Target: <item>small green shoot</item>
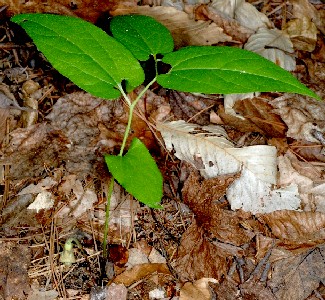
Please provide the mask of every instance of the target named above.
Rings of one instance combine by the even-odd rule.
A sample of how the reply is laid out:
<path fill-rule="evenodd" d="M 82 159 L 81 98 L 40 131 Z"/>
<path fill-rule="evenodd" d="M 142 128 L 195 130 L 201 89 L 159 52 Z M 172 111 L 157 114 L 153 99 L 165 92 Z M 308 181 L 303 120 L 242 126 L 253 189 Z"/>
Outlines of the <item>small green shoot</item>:
<path fill-rule="evenodd" d="M 103 247 L 105 257 L 107 239 L 110 197 L 113 191 L 114 179 L 138 200 L 152 208 L 161 208 L 163 179 L 155 162 L 144 145 L 137 139 L 133 140 L 127 153 L 123 156 L 127 138 L 131 129 L 131 123 L 134 108 L 143 95 L 155 81 L 165 88 L 188 92 L 215 94 L 221 93 L 226 94 L 256 92 L 288 92 L 301 94 L 320 100 L 319 96 L 302 84 L 288 72 L 257 54 L 244 50 L 231 47 L 201 46 L 184 48 L 173 52 L 173 39 L 168 29 L 151 17 L 137 15 L 117 16 L 111 22 L 112 37 L 94 25 L 83 20 L 73 17 L 45 14 L 23 14 L 12 17 L 12 21 L 22 26 L 32 38 L 38 48 L 55 68 L 81 88 L 95 96 L 107 99 L 115 99 L 122 95 L 130 109 L 128 123 L 119 155 L 105 155 L 105 160 L 112 177 L 107 198 L 106 218 Z M 132 103 L 127 93 L 143 83 L 145 76 L 139 62 L 148 60 L 151 55 L 155 59 L 156 75 Z M 158 74 L 157 63 L 157 54 L 163 56 L 162 62 L 171 66 L 168 74 Z"/>

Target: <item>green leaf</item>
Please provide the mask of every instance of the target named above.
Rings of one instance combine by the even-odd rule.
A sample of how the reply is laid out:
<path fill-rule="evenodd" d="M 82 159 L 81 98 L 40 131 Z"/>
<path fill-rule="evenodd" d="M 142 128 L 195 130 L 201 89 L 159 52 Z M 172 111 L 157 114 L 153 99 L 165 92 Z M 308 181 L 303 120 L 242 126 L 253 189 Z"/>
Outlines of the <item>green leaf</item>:
<path fill-rule="evenodd" d="M 111 173 L 118 182 L 124 187 L 126 191 L 133 195 L 136 199 L 152 208 L 163 208 L 159 203 L 162 197 L 162 189 L 163 181 L 162 176 L 154 160 L 145 146 L 139 139 L 135 138 L 132 142 L 128 151 L 124 156 L 105 155 L 105 161 Z"/>
<path fill-rule="evenodd" d="M 113 36 L 129 49 L 137 59 L 143 61 L 148 60 L 150 55 L 163 54 L 173 51 L 174 45 L 173 39 L 168 29 L 163 25 L 151 17 L 140 15 L 126 15 L 124 16 L 120 16 L 114 17 L 110 24 L 110 28 Z"/>
<path fill-rule="evenodd" d="M 159 84 L 166 88 L 189 92 L 194 92 L 210 94 L 218 93 L 225 94 L 256 92 L 290 92 L 309 96 L 320 100 L 320 98 L 312 91 L 302 84 L 290 73 L 268 60 L 255 53 L 232 47 L 192 46 L 165 55 L 162 61 L 167 64 L 171 64 L 171 70 L 166 74 L 159 75 L 157 80 Z"/>
<path fill-rule="evenodd" d="M 22 26 L 31 37 L 38 48 L 55 68 L 63 75 L 67 77 L 81 88 L 95 96 L 109 99 L 113 99 L 120 96 L 120 91 L 116 88 L 124 80 L 132 89 L 140 85 L 144 80 L 144 73 L 139 63 L 130 52 L 120 43 L 100 29 L 92 24 L 81 19 L 73 17 L 45 14 L 23 14 L 12 17 L 12 21 Z"/>

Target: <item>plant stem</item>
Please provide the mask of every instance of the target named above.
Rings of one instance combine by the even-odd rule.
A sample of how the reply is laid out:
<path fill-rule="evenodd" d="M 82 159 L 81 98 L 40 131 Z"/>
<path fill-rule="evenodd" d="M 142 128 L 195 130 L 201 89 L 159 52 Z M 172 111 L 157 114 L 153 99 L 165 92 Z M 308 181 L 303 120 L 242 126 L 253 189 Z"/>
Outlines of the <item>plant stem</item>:
<path fill-rule="evenodd" d="M 133 115 L 133 111 L 138 102 L 144 94 L 155 81 L 156 81 L 157 77 L 155 76 L 153 80 L 150 82 L 148 84 L 140 93 L 134 101 L 132 104 L 128 96 L 126 95 L 121 86 L 118 86 L 124 98 L 129 105 L 129 113 L 127 127 L 126 127 L 124 135 L 123 140 L 120 151 L 118 155 L 121 156 L 123 155 L 124 147 L 125 149 L 127 139 L 129 135 L 131 128 L 132 119 Z"/>
<path fill-rule="evenodd" d="M 109 187 L 107 197 L 106 209 L 105 218 L 104 232 L 103 247 L 103 257 L 106 258 L 107 256 L 107 239 L 109 227 L 110 208 L 111 198 L 113 191 L 114 184 L 115 178 L 112 176 Z"/>
<path fill-rule="evenodd" d="M 121 85 L 118 86 L 118 87 L 122 94 L 125 100 L 129 106 L 129 114 L 127 126 L 124 135 L 123 140 L 120 151 L 118 155 L 118 156 L 122 156 L 126 143 L 128 137 L 131 129 L 132 118 L 133 116 L 133 111 L 138 102 L 144 94 L 155 81 L 157 76 L 155 76 L 155 78 L 142 90 L 133 103 L 131 101 L 124 91 Z M 106 258 L 107 256 L 107 239 L 109 227 L 110 208 L 111 198 L 113 192 L 114 182 L 115 180 L 114 176 L 112 176 L 109 187 L 107 197 L 107 199 L 105 217 L 104 233 L 103 246 L 103 257 Z"/>

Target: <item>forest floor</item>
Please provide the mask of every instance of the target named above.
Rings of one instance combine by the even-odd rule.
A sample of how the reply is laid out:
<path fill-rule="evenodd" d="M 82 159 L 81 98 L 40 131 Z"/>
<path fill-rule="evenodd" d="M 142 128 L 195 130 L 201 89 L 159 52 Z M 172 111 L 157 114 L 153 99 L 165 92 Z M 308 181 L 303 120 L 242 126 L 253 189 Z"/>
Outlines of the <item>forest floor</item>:
<path fill-rule="evenodd" d="M 10 1 L 0 0 L 0 230 L 0 299 L 195 299 L 199 300 L 220 299 L 291 299 L 325 299 L 325 102 L 294 94 L 265 93 L 226 99 L 223 95 L 201 95 L 167 90 L 156 84 L 146 92 L 137 106 L 128 145 L 133 137 L 138 137 L 148 148 L 155 159 L 164 179 L 162 210 L 151 209 L 137 201 L 116 183 L 111 201 L 108 242 L 108 258 L 103 259 L 102 248 L 106 199 L 110 177 L 102 154 L 118 154 L 128 117 L 128 109 L 122 99 L 110 101 L 97 98 L 86 93 L 56 71 L 19 26 L 10 22 L 10 17 L 18 13 L 43 12 L 78 16 L 107 30 L 110 17 L 122 14 L 139 14 L 150 15 L 165 25 L 172 33 L 177 48 L 189 45 L 221 45 L 243 47 L 251 37 L 258 45 L 264 37 L 268 42 L 260 45 L 260 54 L 272 56 L 278 64 L 288 69 L 305 85 L 325 100 L 325 6 L 322 1 L 292 0 L 286 1 L 268 0 L 254 1 L 249 8 L 237 7 L 235 19 L 224 14 L 239 1 L 223 1 L 228 5 L 218 5 L 216 0 L 205 4 L 189 5 L 179 1 L 111 1 L 96 5 L 91 1 Z M 156 128 L 157 122 L 182 120 L 195 124 L 196 131 L 209 132 L 210 125 L 221 126 L 236 149 L 260 145 L 276 147 L 276 185 L 268 185 L 267 196 L 259 194 L 259 183 L 238 183 L 243 174 L 230 172 L 213 178 L 204 178 L 199 171 L 202 160 L 192 164 L 176 157 L 177 150 L 167 151 L 163 136 Z M 230 197 L 239 192 L 233 189 L 236 182 L 252 197 L 249 205 L 245 203 L 235 209 Z M 66 241 L 73 241 L 75 261 L 63 264 L 62 255 Z M 278 29 L 278 38 L 265 35 L 254 37 L 256 22 L 261 28 Z M 265 199 L 273 201 L 273 194 L 280 194 L 281 205 L 266 209 Z M 144 87 L 139 87 L 129 95 L 133 100 Z M 254 153 L 255 159 L 264 153 Z"/>

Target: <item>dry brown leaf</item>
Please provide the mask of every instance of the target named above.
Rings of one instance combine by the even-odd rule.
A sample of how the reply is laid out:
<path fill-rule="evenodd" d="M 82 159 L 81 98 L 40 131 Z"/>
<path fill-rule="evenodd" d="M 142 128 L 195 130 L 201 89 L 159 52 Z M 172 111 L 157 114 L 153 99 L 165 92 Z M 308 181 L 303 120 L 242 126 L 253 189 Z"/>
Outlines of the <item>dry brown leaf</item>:
<path fill-rule="evenodd" d="M 220 252 L 217 247 L 209 242 L 204 236 L 203 230 L 197 226 L 196 222 L 193 222 L 182 236 L 180 245 L 178 249 L 174 267 L 181 281 L 192 281 L 197 280 L 203 277 L 214 278 L 218 280 L 227 273 L 228 263 L 231 259 L 231 257 L 221 256 Z"/>
<path fill-rule="evenodd" d="M 268 136 L 278 138 L 285 137 L 287 128 L 286 124 L 282 120 L 278 114 L 272 113 L 273 107 L 269 104 L 263 99 L 259 98 L 254 98 L 252 99 L 246 99 L 236 102 L 234 106 L 234 110 L 246 119 L 250 121 L 260 128 L 262 132 Z"/>
<path fill-rule="evenodd" d="M 262 134 L 263 132 L 260 128 L 253 123 L 233 115 L 231 115 L 225 112 L 225 109 L 223 105 L 219 105 L 217 113 L 219 117 L 220 117 L 224 124 L 226 124 L 235 128 L 241 132 L 258 132 Z"/>
<path fill-rule="evenodd" d="M 227 42 L 233 40 L 230 36 L 224 33 L 222 28 L 218 27 L 215 23 L 210 23 L 202 20 L 196 21 L 190 18 L 188 14 L 173 7 L 168 7 L 158 6 L 152 7 L 148 6 L 128 7 L 121 5 L 110 12 L 113 16 L 129 14 L 138 14 L 150 16 L 160 22 L 170 30 L 174 39 L 175 47 L 178 48 L 190 45 L 209 45 L 216 44 L 220 42 Z"/>
<path fill-rule="evenodd" d="M 321 9 L 321 10 L 318 11 L 308 0 L 289 0 L 289 3 L 293 6 L 293 10 L 292 13 L 294 18 L 300 19 L 306 17 L 311 19 L 322 33 L 325 34 L 325 11 Z"/>
<path fill-rule="evenodd" d="M 302 18 L 290 20 L 283 29 L 289 36 L 295 48 L 299 50 L 311 52 L 314 51 L 316 45 L 317 39 L 317 29 L 314 23 L 310 19 L 309 17 L 304 17 Z"/>
<path fill-rule="evenodd" d="M 212 278 L 202 278 L 192 283 L 188 282 L 184 284 L 180 291 L 180 295 L 179 300 L 209 300 L 213 297 L 212 296 L 211 290 L 209 286 L 209 282 L 217 283 L 217 280 L 216 280 Z"/>
<path fill-rule="evenodd" d="M 290 145 L 290 147 L 294 153 L 295 153 L 304 160 L 309 162 L 314 161 L 318 161 L 325 162 L 325 156 L 322 149 L 323 149 L 323 145 L 320 144 L 301 141 L 296 141 Z"/>
<path fill-rule="evenodd" d="M 124 271 L 124 272 L 114 278 L 113 282 L 117 284 L 124 284 L 125 286 L 129 286 L 133 283 L 138 281 L 152 274 L 159 273 L 167 274 L 169 275 L 171 274 L 166 264 L 148 263 L 144 264 L 136 265 L 134 267 L 129 270 Z"/>
<path fill-rule="evenodd" d="M 249 37 L 254 33 L 254 30 L 241 26 L 238 21 L 228 18 L 224 17 L 216 10 L 210 5 L 202 4 L 195 9 L 195 15 L 197 19 L 211 20 L 218 26 L 223 29 L 225 33 L 232 37 L 233 41 L 238 41 L 242 43 L 246 42 Z"/>
<path fill-rule="evenodd" d="M 325 248 L 324 244 L 308 250 L 306 252 L 299 255 L 292 254 L 288 257 L 276 261 L 272 266 L 272 276 L 267 285 L 270 287 L 277 299 L 290 300 L 303 300 L 312 294 L 312 292 L 318 288 L 320 284 L 324 282 L 325 278 L 325 267 L 324 262 Z"/>
<path fill-rule="evenodd" d="M 192 173 L 185 183 L 182 192 L 184 201 L 195 214 L 198 226 L 202 227 L 206 234 L 223 242 L 239 246 L 249 241 L 252 237 L 250 233 L 242 228 L 241 223 L 243 219 L 238 212 L 222 209 L 216 202 L 223 196 L 224 196 L 228 187 L 237 177 L 233 175 L 227 176 L 219 176 L 216 178 L 204 180 L 194 173 Z"/>
<path fill-rule="evenodd" d="M 191 119 L 191 121 L 200 124 L 204 125 L 209 123 L 209 112 L 208 108 L 216 104 L 216 100 L 212 98 L 205 98 L 189 93 L 174 91 L 168 91 L 168 97 L 172 110 L 173 115 L 178 119 L 183 120 L 187 120 Z"/>
<path fill-rule="evenodd" d="M 313 244 L 318 243 L 325 240 L 325 214 L 318 212 L 310 212 L 292 211 L 285 210 L 281 211 L 276 211 L 271 213 L 258 216 L 258 218 L 261 222 L 266 224 L 271 230 L 274 236 L 283 241 L 290 244 L 298 244 L 309 243 Z"/>
<path fill-rule="evenodd" d="M 223 280 L 219 286 L 218 284 L 214 290 L 215 292 L 218 300 L 232 300 L 237 299 L 240 292 L 239 289 L 238 284 L 239 283 L 235 281 L 228 276 L 226 276 L 225 280 Z"/>
<path fill-rule="evenodd" d="M 44 171 L 44 168 L 48 167 L 55 168 L 61 164 L 68 151 L 67 145 L 70 143 L 62 131 L 54 129 L 51 125 L 44 123 L 31 126 L 25 129 L 16 129 L 11 134 L 12 139 L 10 144 L 4 151 L 5 157 L 5 161 L 11 164 L 10 175 L 12 179 L 16 179 L 40 176 Z"/>
<path fill-rule="evenodd" d="M 103 152 L 108 153 L 112 151 L 113 147 L 121 141 L 124 133 L 125 123 L 118 126 L 111 122 L 121 119 L 124 110 L 121 102 L 115 102 L 103 100 L 82 92 L 67 95 L 61 98 L 56 102 L 47 118 L 50 122 L 37 124 L 24 129 L 18 129 L 12 132 L 11 144 L 4 150 L 5 158 L 12 164 L 11 171 L 11 176 L 16 179 L 26 177 L 31 177 L 38 176 L 44 171 L 44 167 L 55 168 L 64 163 L 68 172 L 78 175 L 78 178 L 82 178 L 88 174 L 97 174 L 104 169 L 102 156 Z M 102 136 L 99 124 L 107 128 L 108 136 Z M 103 178 L 108 172 L 104 171 L 101 175 Z"/>
<path fill-rule="evenodd" d="M 21 245 L 11 242 L 1 242 L 0 245 L 0 297 L 3 299 L 26 299 L 26 295 L 30 292 L 30 288 L 27 270 L 30 264 L 31 255 L 30 250 L 27 245 Z"/>
<path fill-rule="evenodd" d="M 7 14 L 10 16 L 23 13 L 50 13 L 74 16 L 80 17 L 88 21 L 95 23 L 102 14 L 108 11 L 115 5 L 119 3 L 120 5 L 121 1 L 106 1 L 100 0 L 96 1 L 88 0 L 79 1 L 59 0 L 50 0 L 46 1 L 38 0 L 25 1 L 13 0 L 0 0 L 0 6 L 8 6 L 7 10 Z M 129 0 L 131 1 L 122 1 L 127 5 L 136 5 L 136 1 Z"/>
<path fill-rule="evenodd" d="M 284 94 L 284 95 L 273 100 L 270 104 L 276 108 L 273 112 L 279 114 L 288 127 L 287 136 L 299 140 L 299 139 L 311 142 L 320 142 L 320 139 L 314 133 L 325 134 L 325 123 L 324 119 L 325 111 L 325 103 L 323 102 L 297 95 Z"/>
<path fill-rule="evenodd" d="M 240 285 L 240 289 L 243 299 L 247 299 L 266 300 L 276 300 L 280 299 L 275 296 L 272 292 L 270 288 L 266 287 L 265 286 L 264 282 L 257 282 L 254 280 L 249 280 L 244 283 Z"/>

